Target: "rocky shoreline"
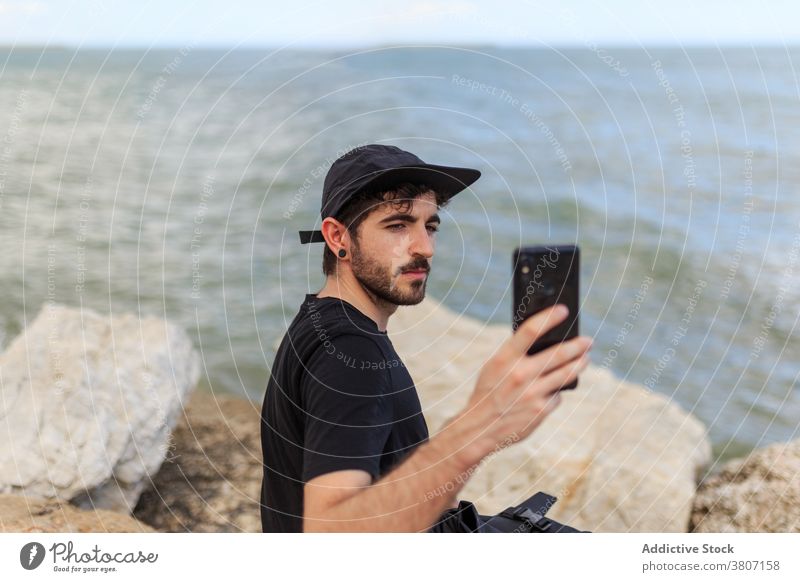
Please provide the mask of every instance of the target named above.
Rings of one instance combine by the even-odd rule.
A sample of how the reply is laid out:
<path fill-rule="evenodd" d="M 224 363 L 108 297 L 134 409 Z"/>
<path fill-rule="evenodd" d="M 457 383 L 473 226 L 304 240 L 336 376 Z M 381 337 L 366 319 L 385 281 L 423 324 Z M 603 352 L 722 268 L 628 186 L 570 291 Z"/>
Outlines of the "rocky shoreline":
<path fill-rule="evenodd" d="M 562 404 L 530 438 L 489 456 L 478 468 L 458 498 L 472 500 L 483 514 L 494 514 L 542 489 L 560 498 L 548 516 L 579 528 L 599 532 L 667 532 L 800 531 L 800 441 L 773 445 L 727 464 L 702 484 L 697 481 L 711 461 L 711 450 L 704 426 L 665 397 L 614 377 L 608 370 L 592 366 L 581 376 L 579 389 L 565 394 Z M 260 532 L 259 493 L 261 481 L 260 404 L 224 395 L 195 392 L 183 399 L 196 382 L 193 355 L 184 349 L 180 361 L 182 387 L 167 379 L 152 362 L 131 362 L 129 390 L 136 389 L 137 365 L 146 367 L 151 380 L 164 381 L 165 386 L 150 389 L 165 397 L 157 402 L 163 412 L 167 402 L 180 403 L 169 421 L 171 428 L 156 471 L 122 453 L 126 495 L 108 495 L 108 484 L 102 481 L 78 496 L 42 495 L 42 487 L 26 489 L 21 476 L 36 484 L 42 480 L 18 466 L 11 472 L 9 459 L 20 458 L 0 446 L 0 531 Z M 390 321 L 388 334 L 415 379 L 432 437 L 443 423 L 464 404 L 482 362 L 511 332 L 501 326 L 487 325 L 457 314 L 430 298 L 418 306 L 400 308 Z M 6 387 L 23 344 L 52 350 L 51 344 L 30 343 L 48 331 L 36 320 L 24 334 L 0 358 L 0 370 Z M 144 326 L 151 328 L 148 348 L 153 355 L 185 345 L 186 336 L 155 319 Z M 107 328 L 101 318 L 92 321 L 99 336 L 91 354 L 95 362 L 102 357 L 103 337 L 125 330 Z M 51 355 L 43 354 L 38 376 L 18 382 L 43 382 L 54 369 Z M 98 388 L 62 373 L 60 380 L 80 390 L 91 390 L 96 403 Z M 93 501 L 97 497 L 107 504 L 109 499 L 137 500 L 114 512 Z M 62 336 L 74 325 L 72 309 L 59 311 Z M 0 430 L 23 430 L 7 416 L 0 423 Z M 159 447 L 158 438 L 133 438 L 133 443 Z M 143 469 L 138 478 L 131 477 L 130 465 Z M 175 367 L 174 359 L 158 362 L 166 368 Z M 113 482 L 116 464 L 107 468 Z M 148 400 L 138 397 L 136 404 L 143 407 Z M 84 369 L 76 377 L 92 376 Z"/>

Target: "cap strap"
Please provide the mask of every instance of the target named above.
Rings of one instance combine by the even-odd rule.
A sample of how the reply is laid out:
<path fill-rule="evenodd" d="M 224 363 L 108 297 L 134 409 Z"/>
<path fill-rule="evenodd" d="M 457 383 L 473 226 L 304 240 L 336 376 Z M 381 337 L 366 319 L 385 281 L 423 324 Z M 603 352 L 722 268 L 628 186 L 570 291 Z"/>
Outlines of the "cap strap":
<path fill-rule="evenodd" d="M 312 231 L 299 231 L 300 238 L 301 244 L 304 244 L 318 242 L 325 242 L 324 236 L 320 230 L 314 230 Z"/>

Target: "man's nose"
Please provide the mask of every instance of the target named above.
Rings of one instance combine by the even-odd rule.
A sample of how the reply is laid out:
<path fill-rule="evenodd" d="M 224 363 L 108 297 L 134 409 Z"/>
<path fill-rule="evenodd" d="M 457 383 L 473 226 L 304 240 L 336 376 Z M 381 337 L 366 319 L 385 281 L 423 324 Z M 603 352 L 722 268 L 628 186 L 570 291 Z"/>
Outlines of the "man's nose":
<path fill-rule="evenodd" d="M 429 258 L 433 256 L 435 247 L 434 239 L 429 233 L 426 225 L 422 225 L 421 229 L 418 228 L 414 230 L 413 239 L 410 246 L 409 251 L 412 255 L 418 254 Z"/>

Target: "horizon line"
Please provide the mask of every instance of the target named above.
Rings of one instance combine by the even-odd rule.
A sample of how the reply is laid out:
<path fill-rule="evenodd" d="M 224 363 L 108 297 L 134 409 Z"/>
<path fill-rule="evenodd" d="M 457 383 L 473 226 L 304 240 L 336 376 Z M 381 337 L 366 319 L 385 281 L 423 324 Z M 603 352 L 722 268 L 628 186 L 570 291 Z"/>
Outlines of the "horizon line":
<path fill-rule="evenodd" d="M 631 43 L 615 43 L 603 44 L 592 41 L 593 47 L 588 43 L 574 42 L 561 42 L 548 44 L 476 42 L 446 43 L 427 41 L 344 45 L 334 44 L 311 44 L 289 45 L 263 44 L 246 44 L 238 45 L 225 43 L 205 44 L 196 44 L 191 42 L 150 46 L 142 44 L 126 44 L 117 46 L 103 43 L 91 43 L 80 45 L 73 43 L 56 43 L 46 44 L 36 43 L 0 44 L 0 50 L 16 49 L 21 50 L 144 50 L 176 50 L 191 46 L 193 50 L 225 51 L 248 50 L 268 50 L 327 51 L 384 49 L 395 48 L 488 48 L 530 50 L 567 49 L 593 50 L 597 48 L 623 50 L 659 48 L 681 49 L 686 48 L 800 48 L 800 39 L 789 42 L 773 42 L 762 39 L 755 43 L 746 41 L 727 41 L 723 42 L 693 41 L 678 43 L 671 43 L 656 41 L 637 44 Z"/>

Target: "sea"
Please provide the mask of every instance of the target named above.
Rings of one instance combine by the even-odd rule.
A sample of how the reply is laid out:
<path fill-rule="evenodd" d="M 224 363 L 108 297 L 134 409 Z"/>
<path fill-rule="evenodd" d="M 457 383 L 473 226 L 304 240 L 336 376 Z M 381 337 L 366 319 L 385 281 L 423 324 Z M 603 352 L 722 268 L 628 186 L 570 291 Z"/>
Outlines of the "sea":
<path fill-rule="evenodd" d="M 212 49 L 189 45 L 157 49 L 0 47 L 0 347 L 6 347 L 47 304 L 61 303 L 105 314 L 132 313 L 166 318 L 186 329 L 204 359 L 201 389 L 261 400 L 278 342 L 305 295 L 322 288 L 321 245 L 300 245 L 297 231 L 318 227 L 322 180 L 336 156 L 365 143 L 391 144 L 412 151 L 428 162 L 479 168 L 483 177 L 444 208 L 427 293 L 461 315 L 511 327 L 511 254 L 518 245 L 577 244 L 581 250 L 581 333 L 594 337 L 593 362 L 622 378 L 664 395 L 705 423 L 717 462 L 744 455 L 754 448 L 798 438 L 800 318 L 800 46 L 602 47 L 589 43 L 581 47 L 402 46 L 326 49 Z"/>

